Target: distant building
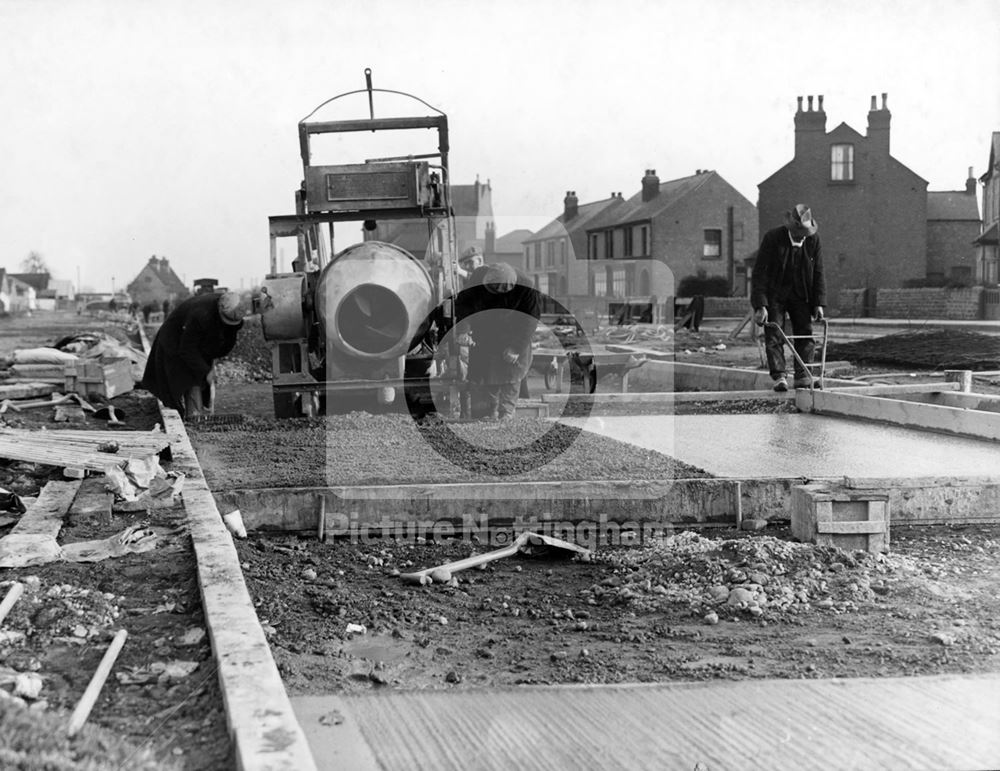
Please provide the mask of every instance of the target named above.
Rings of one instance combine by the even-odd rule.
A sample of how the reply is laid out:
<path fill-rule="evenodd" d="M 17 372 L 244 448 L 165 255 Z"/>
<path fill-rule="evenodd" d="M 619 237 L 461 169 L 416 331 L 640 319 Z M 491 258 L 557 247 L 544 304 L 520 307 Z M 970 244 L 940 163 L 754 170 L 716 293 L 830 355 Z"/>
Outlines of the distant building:
<path fill-rule="evenodd" d="M 525 273 L 524 241 L 532 235 L 530 229 L 518 229 L 497 238 L 494 237 L 494 228 L 491 226 L 487 228 L 486 241 L 483 252 L 485 261 L 489 263 L 498 262 L 504 262 Z"/>
<path fill-rule="evenodd" d="M 639 191 L 627 199 L 619 192 L 601 201 L 580 205 L 574 190 L 566 193 L 563 215 L 524 241 L 527 271 L 541 288 L 580 317 L 584 309 L 598 321 L 632 318 L 661 321 L 673 318 L 673 307 L 664 305 L 675 294 L 675 282 L 687 276 L 717 276 L 723 278 L 732 291 L 739 292 L 746 259 L 757 246 L 757 214 L 755 206 L 715 171 L 701 170 L 687 177 L 661 182 L 654 169 L 645 171 Z"/>
<path fill-rule="evenodd" d="M 457 252 L 460 256 L 468 247 L 475 246 L 485 253 L 487 231 L 494 231 L 495 226 L 492 203 L 492 188 L 489 180 L 484 184 L 477 179 L 472 185 L 454 185 L 450 186 L 452 207 L 455 219 Z M 425 259 L 430 247 L 430 251 L 443 252 L 445 233 L 440 229 L 433 230 L 425 220 L 387 220 L 378 223 L 375 230 L 366 239 L 385 241 L 405 249 L 420 260 Z"/>
<path fill-rule="evenodd" d="M 992 286 L 1000 282 L 1000 252 L 997 247 L 1000 240 L 1000 132 L 992 132 L 988 169 L 979 179 L 983 186 L 983 204 L 981 232 L 974 242 L 978 249 L 976 268 L 976 283 Z"/>
<path fill-rule="evenodd" d="M 974 242 L 980 233 L 981 220 L 976 195 L 976 180 L 970 167 L 964 191 L 929 191 L 927 205 L 927 264 L 926 271 L 927 283 L 931 285 L 943 285 L 947 284 L 969 286 L 976 282 L 977 247 Z"/>
<path fill-rule="evenodd" d="M 153 255 L 127 288 L 128 293 L 132 300 L 142 306 L 149 303 L 159 305 L 165 300 L 169 300 L 172 306 L 189 296 L 190 292 L 170 266 L 167 258 Z"/>
<path fill-rule="evenodd" d="M 843 122 L 827 133 L 823 97 L 808 96 L 806 109 L 800 96 L 794 119 L 794 159 L 759 184 L 759 223 L 761 232 L 783 224 L 784 213 L 797 203 L 808 204 L 819 224 L 830 305 L 836 305 L 840 289 L 855 288 L 871 289 L 972 282 L 976 280 L 976 258 L 970 243 L 978 215 L 974 185 L 967 182 L 965 191 L 927 191 L 927 181 L 890 155 L 890 113 L 884 93 L 880 105 L 872 95 L 865 136 Z"/>
<path fill-rule="evenodd" d="M 21 313 L 37 309 L 36 289 L 29 283 L 17 278 L 15 274 L 8 274 L 5 269 L 0 268 L 0 313 Z"/>

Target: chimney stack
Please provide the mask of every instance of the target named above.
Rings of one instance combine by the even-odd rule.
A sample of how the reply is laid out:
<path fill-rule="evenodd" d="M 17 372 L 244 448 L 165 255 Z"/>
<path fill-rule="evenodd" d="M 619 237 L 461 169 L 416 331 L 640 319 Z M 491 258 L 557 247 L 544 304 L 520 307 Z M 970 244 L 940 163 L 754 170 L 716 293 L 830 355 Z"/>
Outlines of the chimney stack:
<path fill-rule="evenodd" d="M 568 221 L 576 216 L 578 212 L 578 199 L 575 191 L 567 191 L 564 201 L 564 221 Z"/>
<path fill-rule="evenodd" d="M 660 181 L 656 173 L 655 169 L 647 169 L 645 174 L 641 181 L 642 187 L 642 201 L 647 202 L 658 196 L 659 192 Z"/>
<path fill-rule="evenodd" d="M 492 256 L 496 252 L 495 241 L 495 224 L 491 221 L 486 222 L 484 249 L 484 255 L 488 257 Z"/>
<path fill-rule="evenodd" d="M 795 134 L 795 157 L 814 156 L 819 152 L 819 144 L 825 136 L 826 115 L 823 106 L 823 96 L 818 97 L 818 110 L 813 110 L 814 97 L 811 95 L 806 97 L 809 110 L 803 111 L 802 107 L 803 97 L 797 97 L 798 108 L 794 118 Z"/>
<path fill-rule="evenodd" d="M 973 174 L 973 168 L 971 165 L 968 169 L 968 174 L 966 182 L 966 193 L 972 195 L 976 195 L 977 181 Z"/>
<path fill-rule="evenodd" d="M 887 94 L 882 92 L 882 105 L 880 109 L 876 109 L 876 97 L 872 94 L 871 101 L 871 109 L 868 114 L 868 124 L 867 137 L 873 141 L 869 144 L 881 154 L 888 156 L 890 151 L 890 132 L 891 114 L 887 107 Z"/>

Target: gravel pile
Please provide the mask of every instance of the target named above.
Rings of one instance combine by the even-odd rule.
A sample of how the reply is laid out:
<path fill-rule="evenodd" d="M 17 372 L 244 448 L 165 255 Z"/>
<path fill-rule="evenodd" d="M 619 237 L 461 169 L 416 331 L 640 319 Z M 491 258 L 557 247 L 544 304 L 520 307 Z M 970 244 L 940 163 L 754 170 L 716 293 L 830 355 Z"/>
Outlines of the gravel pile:
<path fill-rule="evenodd" d="M 0 661 L 4 660 L 28 638 L 36 638 L 44 644 L 63 643 L 84 645 L 98 643 L 110 638 L 121 614 L 119 602 L 123 599 L 112 594 L 75 587 L 68 584 L 59 584 L 46 587 L 34 576 L 22 580 L 26 590 L 4 622 L 4 630 L 0 632 Z M 0 582 L 0 596 L 7 592 L 11 582 Z"/>
<path fill-rule="evenodd" d="M 827 360 L 844 359 L 857 363 L 877 364 L 936 369 L 952 368 L 956 369 L 989 370 L 1000 368 L 1000 338 L 975 332 L 960 330 L 932 330 L 928 331 L 901 333 L 847 343 L 829 344 Z"/>
<path fill-rule="evenodd" d="M 706 623 L 716 623 L 720 617 L 765 617 L 822 610 L 839 613 L 857 610 L 859 603 L 869 602 L 888 590 L 886 581 L 892 574 L 912 572 L 914 566 L 904 558 L 791 542 L 767 535 L 723 540 L 709 539 L 693 532 L 687 531 L 666 537 L 651 546 L 628 552 L 612 552 L 596 558 L 614 565 L 614 574 L 587 591 L 596 602 L 626 603 L 645 612 L 664 604 L 684 604 L 705 617 Z"/>

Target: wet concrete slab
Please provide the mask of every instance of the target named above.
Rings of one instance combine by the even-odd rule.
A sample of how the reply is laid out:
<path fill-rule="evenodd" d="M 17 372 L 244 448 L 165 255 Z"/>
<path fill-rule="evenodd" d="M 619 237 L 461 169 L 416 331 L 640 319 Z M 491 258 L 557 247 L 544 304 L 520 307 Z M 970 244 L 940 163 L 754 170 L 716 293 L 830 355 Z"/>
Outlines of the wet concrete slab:
<path fill-rule="evenodd" d="M 772 769 L 776 771 L 839 768 L 997 768 L 1000 764 L 1000 679 L 997 675 L 828 680 L 773 680 L 645 685 L 527 687 L 517 689 L 387 692 L 352 696 L 299 696 L 291 699 L 320 769 L 544 769 L 565 768 L 641 769 Z"/>
<path fill-rule="evenodd" d="M 1000 472 L 1000 444 L 877 423 L 801 413 L 787 414 L 637 416 L 566 418 L 563 422 L 666 454 L 723 478 L 810 478 L 861 477 L 904 478 L 958 476 L 994 476 Z"/>

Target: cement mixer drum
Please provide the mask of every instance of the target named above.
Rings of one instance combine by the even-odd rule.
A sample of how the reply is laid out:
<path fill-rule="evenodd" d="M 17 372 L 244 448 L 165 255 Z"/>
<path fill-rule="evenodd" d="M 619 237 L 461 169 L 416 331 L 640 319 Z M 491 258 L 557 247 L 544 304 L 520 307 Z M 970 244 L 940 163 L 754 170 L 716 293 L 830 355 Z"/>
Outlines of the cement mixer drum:
<path fill-rule="evenodd" d="M 350 247 L 336 255 L 321 273 L 315 288 L 316 313 L 324 329 L 329 353 L 335 351 L 357 360 L 385 360 L 405 355 L 427 330 L 429 316 L 435 305 L 434 283 L 425 267 L 407 251 L 395 245 L 378 241 L 368 241 Z"/>

